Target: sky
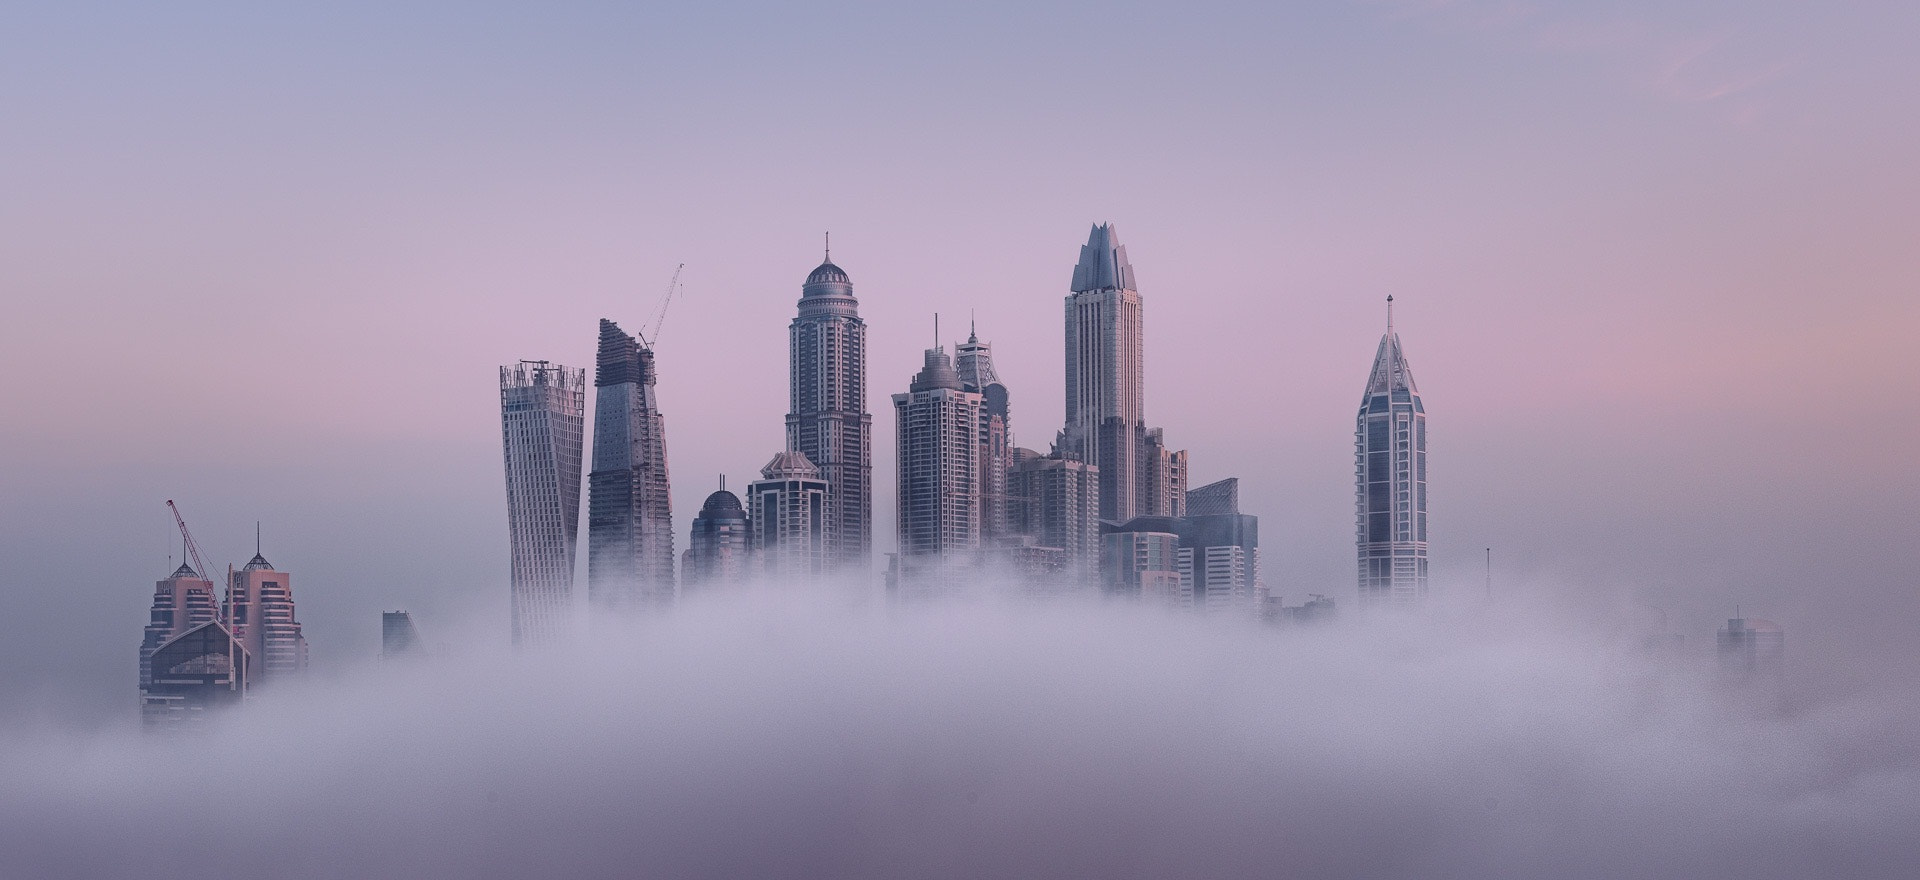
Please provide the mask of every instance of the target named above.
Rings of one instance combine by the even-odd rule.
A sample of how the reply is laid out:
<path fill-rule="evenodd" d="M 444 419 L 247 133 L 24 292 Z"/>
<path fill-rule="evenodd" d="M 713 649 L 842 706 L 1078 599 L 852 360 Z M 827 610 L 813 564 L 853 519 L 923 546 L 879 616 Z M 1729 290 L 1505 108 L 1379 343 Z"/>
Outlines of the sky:
<path fill-rule="evenodd" d="M 1909 4 L 1383 2 L 1289 4 L 641 5 L 329 4 L 325 9 L 78 4 L 0 9 L 0 357 L 14 379 L 0 388 L 1 661 L 36 671 L 0 686 L 6 717 L 108 727 L 131 724 L 136 650 L 152 587 L 180 552 L 165 500 L 177 500 L 214 565 L 244 562 L 257 520 L 268 559 L 289 572 L 320 676 L 377 653 L 379 610 L 410 609 L 432 643 L 506 627 L 507 567 L 495 368 L 528 357 L 590 367 L 597 318 L 634 328 L 650 321 L 677 265 L 686 265 L 657 347 L 679 535 L 722 473 L 741 486 L 782 447 L 786 324 L 828 229 L 868 322 L 879 550 L 892 544 L 892 392 L 904 389 L 928 344 L 956 342 L 971 315 L 1011 391 L 1016 442 L 1044 449 L 1063 416 L 1060 302 L 1090 224 L 1114 222 L 1146 298 L 1147 419 L 1191 455 L 1193 484 L 1239 476 L 1243 510 L 1260 516 L 1264 577 L 1277 595 L 1352 597 L 1352 422 L 1389 296 L 1431 419 L 1433 573 L 1444 602 L 1480 598 L 1490 571 L 1494 596 L 1547 601 L 1604 629 L 1683 632 L 1698 647 L 1735 608 L 1780 622 L 1825 685 L 1862 691 L 1915 663 L 1906 622 L 1915 617 L 1920 375 L 1905 347 L 1920 279 L 1920 132 L 1913 46 L 1920 16 Z"/>

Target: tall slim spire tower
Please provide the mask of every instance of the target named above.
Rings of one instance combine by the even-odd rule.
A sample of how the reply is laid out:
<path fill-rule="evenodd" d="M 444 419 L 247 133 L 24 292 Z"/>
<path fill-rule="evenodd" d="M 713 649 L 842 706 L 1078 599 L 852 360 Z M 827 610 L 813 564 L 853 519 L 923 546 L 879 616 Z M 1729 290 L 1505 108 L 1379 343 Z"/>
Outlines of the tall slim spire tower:
<path fill-rule="evenodd" d="M 580 504 L 585 403 L 585 371 L 541 361 L 524 361 L 500 368 L 503 444 L 510 533 L 510 592 L 512 639 L 515 645 L 553 642 L 561 638 L 571 619 Z"/>
<path fill-rule="evenodd" d="M 1087 244 L 1081 247 L 1065 309 L 1065 379 L 1066 422 L 1062 445 L 1068 455 L 1099 469 L 1100 519 L 1118 522 L 1136 516 L 1139 439 L 1144 431 L 1143 305 L 1126 252 L 1110 223 L 1093 226 Z"/>
<path fill-rule="evenodd" d="M 970 333 L 967 341 L 956 346 L 955 368 L 965 391 L 981 394 L 982 404 L 978 435 L 979 455 L 978 473 L 981 536 L 983 540 L 1009 535 L 1008 482 L 1012 461 L 1009 391 L 1001 382 L 993 365 L 991 344 L 979 341 L 976 329 L 970 324 Z"/>
<path fill-rule="evenodd" d="M 622 331 L 614 322 L 602 318 L 597 359 L 592 470 L 589 477 L 589 600 L 598 609 L 620 610 L 669 604 L 675 596 L 674 553 L 663 417 L 656 401 L 654 352 L 640 340 Z"/>
<path fill-rule="evenodd" d="M 1380 342 L 1356 421 L 1356 467 L 1357 547 L 1359 596 L 1361 607 L 1418 604 L 1428 595 L 1426 420 L 1424 406 L 1393 325 L 1391 295 L 1387 299 L 1387 329 Z"/>
<path fill-rule="evenodd" d="M 830 249 L 824 262 L 810 273 L 803 285 L 797 316 L 790 325 L 790 410 L 786 418 L 787 451 L 802 453 L 817 468 L 829 487 L 824 538 L 830 567 L 870 568 L 872 520 L 871 416 L 866 405 L 866 325 L 859 316 L 848 273 L 830 261 Z"/>

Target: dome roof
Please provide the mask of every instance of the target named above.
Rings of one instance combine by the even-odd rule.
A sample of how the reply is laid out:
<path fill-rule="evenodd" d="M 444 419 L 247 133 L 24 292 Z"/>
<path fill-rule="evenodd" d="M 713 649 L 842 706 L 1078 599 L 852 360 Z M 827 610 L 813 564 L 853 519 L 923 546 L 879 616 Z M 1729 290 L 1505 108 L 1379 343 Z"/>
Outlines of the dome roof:
<path fill-rule="evenodd" d="M 258 553 L 245 565 L 243 570 L 251 571 L 256 570 L 273 570 L 271 565 L 261 554 Z"/>
<path fill-rule="evenodd" d="M 168 579 L 175 579 L 186 578 L 199 579 L 200 575 L 187 563 L 183 561 L 181 565 L 170 575 Z"/>
<path fill-rule="evenodd" d="M 730 491 L 722 489 L 714 492 L 706 498 L 700 513 L 703 518 L 715 518 L 731 514 L 740 517 L 745 517 L 745 512 L 742 503 L 736 495 Z"/>
<path fill-rule="evenodd" d="M 805 284 L 810 285 L 822 283 L 829 283 L 850 284 L 850 279 L 846 272 L 831 262 L 824 262 L 807 277 Z"/>

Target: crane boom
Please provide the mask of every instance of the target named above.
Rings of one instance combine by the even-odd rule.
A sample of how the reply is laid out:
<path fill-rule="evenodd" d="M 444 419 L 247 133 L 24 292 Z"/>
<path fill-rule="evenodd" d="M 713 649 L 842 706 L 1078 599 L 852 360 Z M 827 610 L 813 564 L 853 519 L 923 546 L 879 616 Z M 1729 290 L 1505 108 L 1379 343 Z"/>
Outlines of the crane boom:
<path fill-rule="evenodd" d="M 652 339 L 648 339 L 648 334 L 644 326 L 639 334 L 640 340 L 650 347 L 657 343 L 668 307 L 680 285 L 679 279 L 685 263 L 677 265 L 664 298 L 652 322 Z"/>
<path fill-rule="evenodd" d="M 203 562 L 197 546 L 187 526 L 174 501 L 168 499 L 166 503 L 182 535 L 185 546 L 194 566 L 202 578 L 210 580 L 210 572 Z"/>

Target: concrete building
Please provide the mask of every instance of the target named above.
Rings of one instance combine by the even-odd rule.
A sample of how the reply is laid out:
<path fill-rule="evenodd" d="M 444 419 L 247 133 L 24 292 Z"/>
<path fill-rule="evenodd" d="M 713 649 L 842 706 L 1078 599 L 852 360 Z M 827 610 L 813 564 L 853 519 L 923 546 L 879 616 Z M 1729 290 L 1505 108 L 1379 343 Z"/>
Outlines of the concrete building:
<path fill-rule="evenodd" d="M 692 524 L 690 544 L 682 563 L 682 591 L 708 586 L 737 586 L 744 582 L 747 572 L 750 543 L 748 515 L 739 497 L 725 488 L 725 480 L 722 476 L 719 489 L 708 496 Z"/>
<path fill-rule="evenodd" d="M 526 361 L 500 368 L 503 449 L 509 521 L 511 631 L 514 644 L 555 642 L 562 638 L 572 620 L 573 590 L 580 509 L 585 401 L 585 371 L 539 361 Z"/>
<path fill-rule="evenodd" d="M 803 285 L 796 318 L 790 323 L 790 411 L 786 417 L 787 451 L 802 453 L 831 488 L 825 535 L 830 565 L 861 571 L 871 570 L 872 510 L 871 416 L 866 405 L 866 325 L 859 315 L 848 273 L 831 262 L 829 249 L 826 261 L 810 273 Z"/>
<path fill-rule="evenodd" d="M 654 352 L 643 341 L 622 331 L 613 321 L 601 319 L 595 379 L 594 436 L 588 507 L 588 586 L 590 603 L 598 610 L 616 612 L 667 606 L 675 598 L 675 558 L 663 416 L 658 409 Z"/>
<path fill-rule="evenodd" d="M 978 562 L 980 544 L 980 445 L 977 439 L 983 406 L 982 394 L 967 391 L 942 346 L 925 351 L 923 369 L 913 378 L 908 392 L 892 395 L 897 421 L 899 577 L 907 580 Z"/>
<path fill-rule="evenodd" d="M 1008 479 L 1008 528 L 1012 534 L 1030 537 L 1035 546 L 1059 549 L 1062 567 L 1070 580 L 1090 584 L 1096 579 L 1100 567 L 1099 484 L 1097 468 L 1083 462 L 1018 447 Z"/>
<path fill-rule="evenodd" d="M 1120 523 L 1139 515 L 1176 516 L 1182 512 L 1187 466 L 1186 453 L 1167 450 L 1161 433 L 1147 430 L 1144 417 L 1144 306 L 1125 250 L 1110 224 L 1095 225 L 1075 267 L 1065 307 L 1066 423 L 1056 450 L 1062 455 L 1097 467 L 1101 520 Z"/>
<path fill-rule="evenodd" d="M 1719 668 L 1724 677 L 1737 680 L 1776 677 L 1784 671 L 1785 651 L 1784 630 L 1772 621 L 1752 618 L 1737 617 L 1728 620 L 1726 626 L 1717 632 L 1717 656 Z"/>
<path fill-rule="evenodd" d="M 251 686 L 306 670 L 308 660 L 308 647 L 298 620 L 291 590 L 291 573 L 276 570 L 257 550 L 256 554 L 241 570 L 233 571 L 221 615 L 228 628 L 253 660 Z"/>
<path fill-rule="evenodd" d="M 200 576 L 189 564 L 183 562 L 167 578 L 157 582 L 150 609 L 149 623 L 145 626 L 139 654 L 139 687 L 143 692 L 152 684 L 152 656 L 162 644 L 194 627 L 217 620 L 219 609 L 213 582 Z"/>
<path fill-rule="evenodd" d="M 1179 559 L 1180 536 L 1172 531 L 1172 522 L 1165 523 L 1165 530 L 1153 530 L 1144 518 L 1136 518 L 1129 522 L 1135 529 L 1111 531 L 1101 536 L 1101 569 L 1104 577 L 1103 585 L 1108 594 L 1159 602 L 1172 602 L 1180 591 Z"/>
<path fill-rule="evenodd" d="M 802 452 L 780 452 L 762 470 L 763 479 L 749 485 L 747 500 L 751 572 L 779 584 L 802 583 L 819 577 L 828 569 L 830 549 L 826 538 L 831 515 L 829 484 L 821 478 L 821 472 Z"/>
<path fill-rule="evenodd" d="M 1381 339 L 1357 417 L 1355 433 L 1358 579 L 1360 608 L 1422 604 L 1428 595 L 1427 449 L 1425 409 L 1393 325 L 1392 299 L 1388 296 L 1387 330 Z"/>

